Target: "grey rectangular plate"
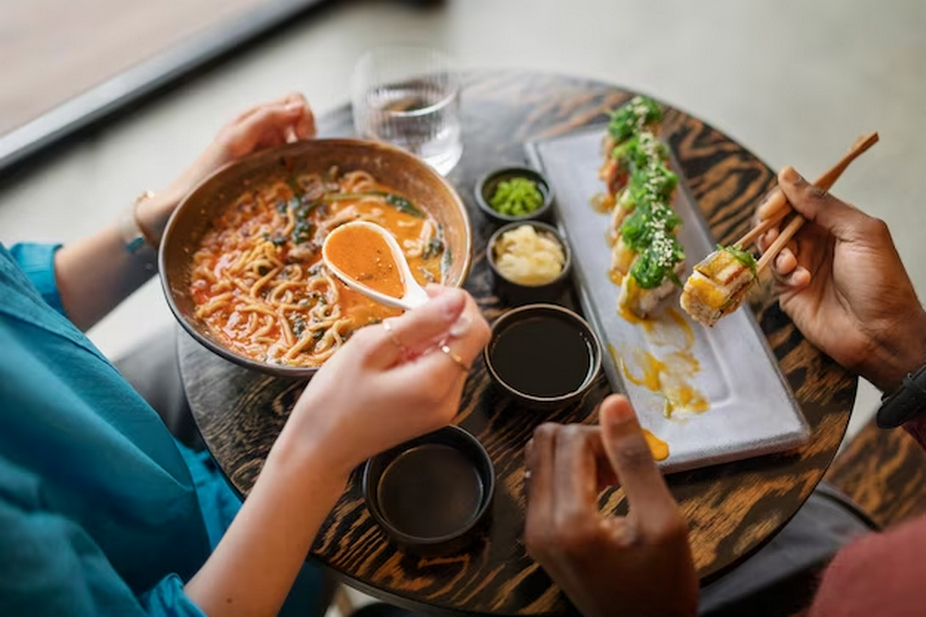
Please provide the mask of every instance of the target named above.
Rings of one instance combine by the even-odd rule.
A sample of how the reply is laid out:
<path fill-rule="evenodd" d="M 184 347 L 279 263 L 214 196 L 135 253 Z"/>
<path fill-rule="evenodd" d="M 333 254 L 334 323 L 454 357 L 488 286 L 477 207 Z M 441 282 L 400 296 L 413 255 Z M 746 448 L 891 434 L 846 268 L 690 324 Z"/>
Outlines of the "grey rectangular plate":
<path fill-rule="evenodd" d="M 605 346 L 604 368 L 613 390 L 627 393 L 644 427 L 669 444 L 669 457 L 661 463 L 664 471 L 678 471 L 790 449 L 807 441 L 809 428 L 748 305 L 708 329 L 690 320 L 678 306 L 678 292 L 663 302 L 665 307 L 675 307 L 676 314 L 684 317 L 695 339 L 686 352 L 695 359 L 701 368 L 686 381 L 706 398 L 711 408 L 701 413 L 673 413 L 670 418 L 665 416 L 665 398 L 627 378 L 627 372 L 638 379 L 642 374 L 639 354 L 645 351 L 662 360 L 684 347 L 684 329 L 670 319 L 665 309 L 660 309 L 655 325 L 648 330 L 621 317 L 616 309 L 620 288 L 609 280 L 610 249 L 605 240 L 611 216 L 594 211 L 589 200 L 605 189 L 596 172 L 601 164 L 600 144 L 605 128 L 601 127 L 527 144 L 527 151 L 532 163 L 546 174 L 554 188 L 559 228 L 573 251 L 573 273 L 585 313 Z M 684 223 L 678 235 L 688 257 L 684 281 L 694 265 L 715 248 L 707 225 L 682 178 L 674 206 Z"/>

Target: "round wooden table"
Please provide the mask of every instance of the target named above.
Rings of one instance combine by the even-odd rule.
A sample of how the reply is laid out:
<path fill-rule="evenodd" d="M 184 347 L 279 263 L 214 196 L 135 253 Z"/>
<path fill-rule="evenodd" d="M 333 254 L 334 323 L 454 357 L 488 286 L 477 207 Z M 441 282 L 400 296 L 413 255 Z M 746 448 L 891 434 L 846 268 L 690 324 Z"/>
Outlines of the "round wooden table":
<path fill-rule="evenodd" d="M 393 603 L 431 611 L 494 614 L 562 614 L 569 602 L 525 551 L 522 539 L 525 503 L 522 450 L 536 426 L 545 421 L 595 423 L 594 407 L 610 391 L 603 374 L 584 401 L 547 414 L 527 410 L 497 394 L 481 359 L 476 362 L 466 386 L 457 422 L 477 436 L 489 451 L 497 472 L 497 487 L 490 526 L 466 550 L 436 558 L 422 558 L 399 551 L 387 539 L 365 509 L 358 473 L 331 513 L 312 548 L 312 556 L 362 590 Z M 694 559 L 703 581 L 715 578 L 755 551 L 791 518 L 815 487 L 833 459 L 845 431 L 856 390 L 856 379 L 804 340 L 765 287 L 752 306 L 812 429 L 812 439 L 800 450 L 671 475 L 667 480 L 689 523 Z M 497 226 L 484 218 L 473 201 L 473 187 L 480 174 L 503 165 L 525 163 L 524 144 L 527 140 L 566 133 L 584 125 L 606 121 L 606 112 L 626 101 L 632 93 L 594 81 L 526 72 L 487 72 L 468 75 L 462 94 L 464 157 L 449 176 L 469 208 L 474 234 L 474 266 L 466 285 L 490 321 L 507 309 L 493 293 L 484 256 L 486 239 Z M 222 360 L 182 333 L 179 345 L 181 371 L 193 413 L 208 447 L 235 488 L 244 496 L 248 493 L 304 382 L 289 381 L 252 372 Z M 665 116 L 664 133 L 717 240 L 728 243 L 746 231 L 755 203 L 774 183 L 774 173 L 746 149 L 696 118 L 670 107 Z M 351 110 L 346 106 L 320 119 L 322 136 L 343 136 L 352 134 Z M 603 496 L 604 508 L 618 513 L 627 511 L 621 489 Z M 579 310 L 572 290 L 562 297 L 563 304 Z"/>

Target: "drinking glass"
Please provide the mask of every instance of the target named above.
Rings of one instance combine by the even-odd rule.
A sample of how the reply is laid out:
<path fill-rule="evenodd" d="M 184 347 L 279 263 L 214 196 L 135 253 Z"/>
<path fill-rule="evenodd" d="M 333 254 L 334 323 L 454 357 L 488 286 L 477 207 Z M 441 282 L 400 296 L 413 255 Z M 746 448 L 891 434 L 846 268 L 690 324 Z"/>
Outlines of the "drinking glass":
<path fill-rule="evenodd" d="M 355 129 L 361 138 L 382 141 L 404 149 L 420 157 L 444 176 L 456 165 L 462 155 L 459 106 L 460 77 L 450 58 L 442 52 L 425 48 L 406 46 L 374 48 L 363 55 L 355 67 L 352 84 L 352 98 Z"/>

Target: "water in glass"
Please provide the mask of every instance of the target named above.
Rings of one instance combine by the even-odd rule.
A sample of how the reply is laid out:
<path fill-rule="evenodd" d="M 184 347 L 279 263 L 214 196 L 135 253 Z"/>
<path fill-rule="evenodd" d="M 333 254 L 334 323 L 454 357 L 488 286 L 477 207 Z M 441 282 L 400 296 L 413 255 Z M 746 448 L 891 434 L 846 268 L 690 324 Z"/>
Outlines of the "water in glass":
<path fill-rule="evenodd" d="M 458 161 L 462 153 L 459 113 L 459 80 L 455 72 L 447 66 L 450 62 L 439 52 L 409 48 L 388 48 L 372 51 L 359 62 L 355 75 L 354 110 L 356 129 L 362 138 L 383 141 L 404 149 L 420 157 L 441 173 L 447 174 Z M 414 57 L 416 53 L 422 56 L 416 64 Z"/>

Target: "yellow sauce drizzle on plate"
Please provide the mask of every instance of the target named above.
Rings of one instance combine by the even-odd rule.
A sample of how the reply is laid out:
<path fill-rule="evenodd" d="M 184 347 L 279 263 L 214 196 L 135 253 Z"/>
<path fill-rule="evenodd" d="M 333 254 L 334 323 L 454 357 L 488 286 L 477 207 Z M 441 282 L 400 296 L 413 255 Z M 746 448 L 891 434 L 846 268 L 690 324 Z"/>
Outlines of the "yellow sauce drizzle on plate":
<path fill-rule="evenodd" d="M 662 461 L 668 458 L 669 454 L 669 447 L 667 443 L 656 436 L 647 429 L 643 429 L 644 438 L 645 438 L 653 457 L 657 461 Z"/>
<path fill-rule="evenodd" d="M 603 214 L 610 213 L 613 209 L 615 204 L 615 200 L 614 196 L 607 193 L 599 193 L 590 198 L 590 206 L 597 212 Z"/>
<path fill-rule="evenodd" d="M 700 369 L 700 363 L 687 351 L 676 351 L 661 359 L 646 351 L 635 348 L 631 354 L 635 365 L 641 372 L 635 374 L 625 361 L 620 364 L 624 375 L 630 382 L 662 395 L 665 400 L 664 414 L 669 418 L 677 411 L 693 413 L 700 413 L 708 410 L 710 406 L 702 394 L 688 382 Z"/>
<path fill-rule="evenodd" d="M 710 405 L 705 396 L 689 382 L 700 370 L 700 364 L 691 352 L 695 341 L 694 332 L 686 319 L 675 308 L 665 308 L 658 318 L 643 319 L 623 309 L 620 315 L 630 323 L 641 326 L 652 348 L 660 348 L 659 356 L 642 349 L 633 349 L 630 354 L 624 353 L 619 356 L 613 346 L 608 345 L 609 353 L 628 381 L 661 395 L 665 401 L 663 412 L 666 417 L 672 417 L 676 412 L 689 413 L 702 413 L 710 409 Z"/>
<path fill-rule="evenodd" d="M 643 433 L 655 461 L 661 461 L 666 460 L 669 456 L 669 446 L 667 442 L 657 437 L 650 431 L 644 428 Z M 617 354 L 616 350 L 612 344 L 607 343 L 606 347 L 616 365 L 620 365 L 622 369 L 627 370 L 620 358 Z"/>

